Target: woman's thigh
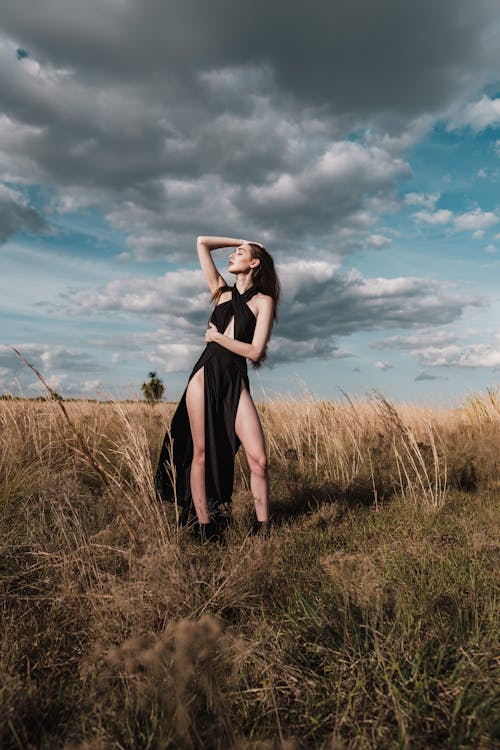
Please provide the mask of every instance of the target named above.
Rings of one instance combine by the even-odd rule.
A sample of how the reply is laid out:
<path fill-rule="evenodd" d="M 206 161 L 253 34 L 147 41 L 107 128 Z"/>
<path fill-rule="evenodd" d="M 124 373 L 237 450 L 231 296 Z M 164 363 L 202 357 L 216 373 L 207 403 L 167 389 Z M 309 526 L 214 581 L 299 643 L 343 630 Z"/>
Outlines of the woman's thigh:
<path fill-rule="evenodd" d="M 253 401 L 247 389 L 243 388 L 241 392 L 235 420 L 235 431 L 244 449 L 250 464 L 252 459 L 258 461 L 265 457 L 265 445 L 263 432 L 259 416 Z"/>
<path fill-rule="evenodd" d="M 193 450 L 199 452 L 204 452 L 205 448 L 204 409 L 204 367 L 201 367 L 191 379 L 188 385 L 186 393 L 186 405 L 188 413 L 193 443 Z"/>

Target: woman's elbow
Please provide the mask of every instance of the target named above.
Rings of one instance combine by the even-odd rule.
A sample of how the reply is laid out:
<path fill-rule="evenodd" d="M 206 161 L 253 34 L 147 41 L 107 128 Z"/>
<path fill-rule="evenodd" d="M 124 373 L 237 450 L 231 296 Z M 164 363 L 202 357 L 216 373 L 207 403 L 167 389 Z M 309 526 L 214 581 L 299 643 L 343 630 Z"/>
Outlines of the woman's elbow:
<path fill-rule="evenodd" d="M 252 362 L 257 363 L 261 358 L 263 353 L 263 349 L 252 346 L 249 358 Z"/>

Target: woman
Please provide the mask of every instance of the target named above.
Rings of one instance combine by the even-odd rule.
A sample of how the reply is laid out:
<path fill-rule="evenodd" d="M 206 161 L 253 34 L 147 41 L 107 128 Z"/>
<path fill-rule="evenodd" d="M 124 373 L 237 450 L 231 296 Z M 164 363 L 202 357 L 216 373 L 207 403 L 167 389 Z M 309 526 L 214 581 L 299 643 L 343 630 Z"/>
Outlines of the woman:
<path fill-rule="evenodd" d="M 173 416 L 170 431 L 165 435 L 155 479 L 156 488 L 163 499 L 175 500 L 182 508 L 180 522 L 185 525 L 191 520 L 193 505 L 197 519 L 197 531 L 202 539 L 217 538 L 220 505 L 231 501 L 234 477 L 234 458 L 241 443 L 244 448 L 250 469 L 250 486 L 254 498 L 256 517 L 252 528 L 254 532 L 266 530 L 269 517 L 269 487 L 264 439 L 260 419 L 250 394 L 246 358 L 257 368 L 264 361 L 273 322 L 277 319 L 280 286 L 272 258 L 262 244 L 234 238 L 200 236 L 197 240 L 197 250 L 201 266 L 215 304 L 205 336 L 207 345 L 193 369 L 184 392 Z M 237 276 L 234 286 L 228 286 L 214 264 L 211 251 L 225 247 L 235 247 L 229 258 L 228 270 Z"/>

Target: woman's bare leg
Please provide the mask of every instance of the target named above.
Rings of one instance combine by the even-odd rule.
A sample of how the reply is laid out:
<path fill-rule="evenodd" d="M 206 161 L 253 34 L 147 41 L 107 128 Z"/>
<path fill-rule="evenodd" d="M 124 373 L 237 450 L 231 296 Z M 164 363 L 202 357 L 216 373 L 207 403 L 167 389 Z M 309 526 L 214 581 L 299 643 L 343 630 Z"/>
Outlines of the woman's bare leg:
<path fill-rule="evenodd" d="M 269 485 L 267 460 L 263 433 L 259 417 L 255 406 L 248 391 L 244 387 L 241 392 L 235 423 L 235 431 L 242 444 L 246 454 L 250 470 L 250 484 L 255 506 L 257 521 L 268 521 L 269 515 Z"/>
<path fill-rule="evenodd" d="M 190 424 L 193 446 L 193 456 L 190 474 L 190 484 L 193 501 L 199 523 L 210 523 L 210 516 L 208 510 L 206 495 L 205 470 L 205 436 L 204 413 L 204 368 L 202 367 L 195 374 L 189 383 L 186 394 L 186 403 Z"/>

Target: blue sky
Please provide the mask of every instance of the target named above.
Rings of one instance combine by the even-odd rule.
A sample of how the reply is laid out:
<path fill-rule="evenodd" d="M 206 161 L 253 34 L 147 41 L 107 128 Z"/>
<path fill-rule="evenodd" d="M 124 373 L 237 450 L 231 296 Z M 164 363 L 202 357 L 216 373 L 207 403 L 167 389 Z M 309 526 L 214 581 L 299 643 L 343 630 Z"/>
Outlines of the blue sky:
<path fill-rule="evenodd" d="M 42 0 L 29 18 L 15 7 L 5 11 L 0 40 L 0 317 L 0 392 L 41 393 L 40 385 L 9 347 L 17 346 L 63 396 L 137 397 L 149 370 L 155 370 L 166 384 L 168 399 L 177 399 L 203 346 L 210 301 L 196 261 L 196 234 L 237 235 L 264 242 L 275 257 L 284 291 L 266 365 L 257 373 L 248 368 L 255 397 L 304 391 L 322 398 L 362 397 L 376 389 L 397 400 L 450 403 L 497 385 L 500 371 L 500 206 L 498 185 L 500 170 L 500 15 L 494 3 L 420 3 L 410 26 L 400 4 L 383 0 L 367 31 L 347 3 L 306 5 L 272 32 L 262 33 L 279 9 L 258 2 L 242 17 L 244 5 L 220 3 L 216 14 L 196 0 L 170 4 L 167 29 L 164 5 L 148 0 L 139 9 L 135 3 L 52 3 Z M 218 250 L 213 257 L 230 284 L 235 280 L 226 270 L 228 250 Z M 289 50 L 301 45 L 301 61 Z M 373 6 L 365 2 L 367 22 Z"/>

